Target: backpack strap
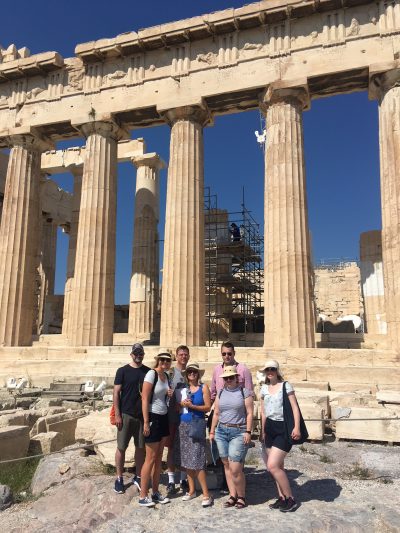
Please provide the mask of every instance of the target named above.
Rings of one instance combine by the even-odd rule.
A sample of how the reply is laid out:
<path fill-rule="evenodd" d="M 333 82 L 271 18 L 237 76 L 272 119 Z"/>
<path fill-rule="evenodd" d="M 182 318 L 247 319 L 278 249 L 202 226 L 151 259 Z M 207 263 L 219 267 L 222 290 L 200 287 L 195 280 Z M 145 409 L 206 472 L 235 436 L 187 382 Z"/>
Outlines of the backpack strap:
<path fill-rule="evenodd" d="M 153 401 L 154 392 L 156 385 L 158 381 L 158 374 L 156 370 L 154 370 L 155 376 L 154 381 L 152 387 L 151 393 L 149 399 L 149 403 L 150 405 Z"/>

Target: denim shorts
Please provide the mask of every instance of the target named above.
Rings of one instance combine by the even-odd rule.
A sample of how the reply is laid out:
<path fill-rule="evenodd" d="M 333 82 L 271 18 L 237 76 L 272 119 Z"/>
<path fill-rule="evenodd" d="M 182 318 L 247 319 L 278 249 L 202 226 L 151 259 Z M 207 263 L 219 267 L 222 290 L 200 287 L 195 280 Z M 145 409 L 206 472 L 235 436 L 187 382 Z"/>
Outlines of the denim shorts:
<path fill-rule="evenodd" d="M 248 448 L 248 447 L 244 442 L 244 436 L 246 429 L 244 428 L 228 427 L 221 424 L 216 428 L 215 439 L 218 447 L 218 451 L 221 458 L 228 458 L 230 461 L 244 463 Z"/>

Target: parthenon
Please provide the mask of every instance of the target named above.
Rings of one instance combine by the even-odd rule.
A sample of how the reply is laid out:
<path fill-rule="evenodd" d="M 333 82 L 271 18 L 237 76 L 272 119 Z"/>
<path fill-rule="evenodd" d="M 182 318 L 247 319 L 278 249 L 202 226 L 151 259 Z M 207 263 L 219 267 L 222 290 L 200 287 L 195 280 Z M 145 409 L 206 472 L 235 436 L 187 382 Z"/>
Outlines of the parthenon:
<path fill-rule="evenodd" d="M 81 347 L 114 347 L 114 305 L 117 161 L 130 160 L 137 167 L 136 200 L 140 216 L 135 217 L 128 338 L 126 344 L 145 334 L 150 337 L 155 328 L 158 287 L 158 253 L 156 248 L 158 216 L 158 172 L 165 164 L 156 153 L 146 153 L 144 140 L 131 140 L 130 130 L 167 123 L 170 131 L 160 329 L 160 345 L 171 349 L 181 343 L 198 348 L 199 358 L 207 359 L 205 315 L 204 194 L 203 130 L 219 115 L 260 109 L 266 120 L 264 223 L 265 247 L 265 315 L 264 350 L 280 352 L 288 365 L 299 363 L 298 354 L 318 359 L 306 187 L 303 141 L 303 117 L 314 99 L 355 91 L 368 91 L 369 97 L 379 101 L 380 178 L 382 201 L 382 242 L 384 297 L 387 331 L 379 358 L 382 368 L 390 367 L 398 383 L 400 344 L 400 203 L 399 158 L 400 2 L 353 0 L 343 1 L 277 0 L 256 3 L 77 45 L 74 58 L 64 58 L 54 51 L 31 56 L 26 48 L 19 50 L 12 46 L 0 52 L 0 148 L 10 148 L 0 231 L 0 357 L 8 361 L 5 372 L 11 371 L 14 348 L 26 346 L 21 361 L 36 357 L 32 327 L 36 310 L 35 282 L 41 231 L 45 232 L 40 214 L 42 175 L 68 170 L 75 176 L 70 220 L 60 222 L 69 233 L 68 273 L 65 288 L 62 334 L 51 344 L 68 348 L 78 361 Z M 61 152 L 55 150 L 57 142 L 71 138 L 85 138 L 85 148 Z M 255 363 L 262 350 L 248 354 L 248 358 Z"/>

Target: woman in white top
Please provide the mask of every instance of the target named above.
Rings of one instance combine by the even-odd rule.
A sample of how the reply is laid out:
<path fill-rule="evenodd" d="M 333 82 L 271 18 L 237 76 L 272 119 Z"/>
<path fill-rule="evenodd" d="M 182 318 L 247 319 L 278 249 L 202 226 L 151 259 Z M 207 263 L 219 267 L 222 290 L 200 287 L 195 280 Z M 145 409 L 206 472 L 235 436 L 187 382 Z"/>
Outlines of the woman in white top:
<path fill-rule="evenodd" d="M 274 360 L 268 360 L 262 370 L 265 375 L 265 383 L 260 390 L 261 401 L 262 434 L 264 438 L 268 457 L 267 468 L 275 480 L 278 492 L 278 499 L 268 507 L 272 509 L 278 509 L 283 512 L 294 511 L 298 506 L 293 497 L 289 481 L 284 468 L 284 460 L 292 445 L 287 436 L 285 428 L 283 408 L 283 387 L 285 386 L 293 413 L 294 421 L 294 428 L 291 434 L 290 438 L 297 441 L 300 437 L 300 413 L 293 388 L 289 383 L 284 381 L 279 369 L 279 363 Z"/>
<path fill-rule="evenodd" d="M 170 369 L 171 363 L 171 355 L 168 353 L 161 353 L 156 356 L 155 367 L 147 373 L 144 379 L 142 393 L 143 431 L 144 436 L 146 453 L 145 460 L 141 473 L 141 488 L 139 501 L 139 505 L 147 507 L 154 507 L 156 503 L 165 504 L 171 501 L 167 498 L 162 496 L 158 491 L 161 469 L 162 455 L 165 443 L 169 435 L 168 410 L 169 398 L 174 394 L 170 387 L 167 374 Z M 152 472 L 152 498 L 148 498 L 148 490 L 151 474 Z"/>

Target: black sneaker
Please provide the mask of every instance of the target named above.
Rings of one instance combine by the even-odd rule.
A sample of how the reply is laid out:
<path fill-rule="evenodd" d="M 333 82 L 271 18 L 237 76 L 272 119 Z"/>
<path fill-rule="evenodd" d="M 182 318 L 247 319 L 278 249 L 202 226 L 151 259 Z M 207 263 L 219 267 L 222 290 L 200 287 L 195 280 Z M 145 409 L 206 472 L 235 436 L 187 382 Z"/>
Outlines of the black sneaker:
<path fill-rule="evenodd" d="M 186 479 L 182 479 L 180 483 L 180 487 L 183 493 L 185 493 L 189 492 L 189 485 L 187 480 Z"/>
<path fill-rule="evenodd" d="M 284 498 L 280 497 L 273 503 L 269 504 L 268 508 L 269 507 L 271 509 L 277 509 L 281 508 L 284 504 L 285 502 Z"/>
<path fill-rule="evenodd" d="M 299 506 L 299 504 L 291 497 L 290 497 L 286 499 L 285 500 L 280 508 L 279 507 L 280 512 L 294 512 Z"/>
<path fill-rule="evenodd" d="M 167 494 L 170 495 L 176 494 L 177 490 L 174 483 L 170 482 L 169 482 L 167 486 Z"/>
<path fill-rule="evenodd" d="M 141 478 L 135 475 L 134 475 L 132 479 L 132 484 L 136 486 L 139 492 L 140 492 L 141 488 L 140 483 L 141 482 Z"/>
<path fill-rule="evenodd" d="M 115 479 L 114 491 L 119 494 L 121 494 L 125 493 L 124 482 L 123 484 L 123 479 L 122 477 Z"/>

